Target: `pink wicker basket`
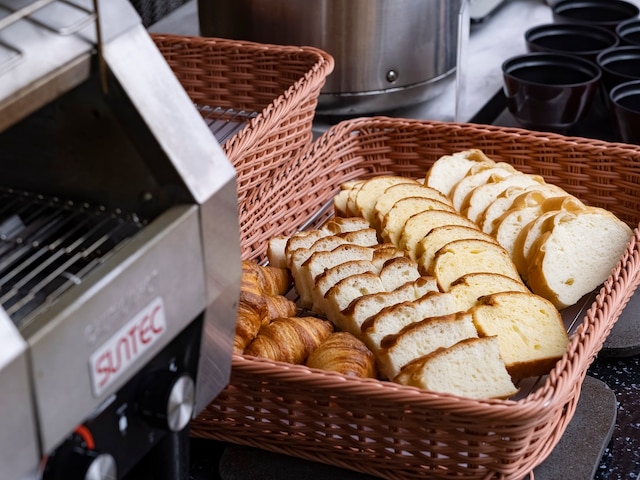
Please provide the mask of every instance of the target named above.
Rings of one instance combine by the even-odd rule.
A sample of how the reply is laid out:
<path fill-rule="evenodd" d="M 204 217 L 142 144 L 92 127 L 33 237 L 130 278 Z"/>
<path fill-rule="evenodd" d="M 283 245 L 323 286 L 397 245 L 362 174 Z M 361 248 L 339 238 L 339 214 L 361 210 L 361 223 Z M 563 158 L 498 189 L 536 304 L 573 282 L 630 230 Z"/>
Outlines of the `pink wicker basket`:
<path fill-rule="evenodd" d="M 640 280 L 640 234 L 637 227 L 640 216 L 640 147 L 490 126 L 395 119 L 376 117 L 345 121 L 328 130 L 290 171 L 271 179 L 269 186 L 280 201 L 270 206 L 271 231 L 245 237 L 258 258 L 264 258 L 268 237 L 299 227 L 333 197 L 342 181 L 387 173 L 422 178 L 431 164 L 441 155 L 478 147 L 495 160 L 509 162 L 523 171 L 543 175 L 548 182 L 555 183 L 587 203 L 608 208 L 635 229 L 627 249 L 572 336 L 565 355 L 539 386 L 520 400 L 470 400 L 371 379 L 357 379 L 300 366 L 237 355 L 233 358 L 231 380 L 227 388 L 191 423 L 192 436 L 251 446 L 392 479 L 522 479 L 547 457 L 561 437 L 573 415 L 586 371 Z"/>
<path fill-rule="evenodd" d="M 260 222 L 256 223 L 257 219 L 268 218 L 266 208 L 278 198 L 270 196 L 279 192 L 269 187 L 273 175 L 280 177 L 291 168 L 299 156 L 310 148 L 313 139 L 312 124 L 320 91 L 334 67 L 334 59 L 322 50 L 311 47 L 283 46 L 205 37 L 153 34 L 152 38 L 193 102 L 199 107 L 230 110 L 248 115 L 242 128 L 222 142 L 222 148 L 237 171 L 240 227 L 242 238 L 250 239 L 257 231 L 272 232 L 271 226 Z M 243 259 L 254 258 L 253 242 L 244 242 L 242 250 Z"/>

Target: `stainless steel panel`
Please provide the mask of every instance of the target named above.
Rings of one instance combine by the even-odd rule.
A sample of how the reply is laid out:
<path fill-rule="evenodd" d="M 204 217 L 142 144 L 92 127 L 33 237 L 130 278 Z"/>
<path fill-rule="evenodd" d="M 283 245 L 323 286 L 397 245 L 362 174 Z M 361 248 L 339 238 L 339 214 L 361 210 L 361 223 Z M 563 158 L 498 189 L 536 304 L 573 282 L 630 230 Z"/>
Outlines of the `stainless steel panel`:
<path fill-rule="evenodd" d="M 35 400 L 40 426 L 41 445 L 44 452 L 50 451 L 74 429 L 77 424 L 92 413 L 111 394 L 116 391 L 200 313 L 205 303 L 205 274 L 202 262 L 202 247 L 197 205 L 173 207 L 128 241 L 99 268 L 86 277 L 83 283 L 64 294 L 46 313 L 46 318 L 34 319 L 21 333 L 28 341 L 31 352 Z M 158 299 L 163 299 L 166 328 L 160 338 L 149 348 L 136 356 L 109 387 L 95 394 L 95 378 L 91 377 L 92 356 L 114 340 L 116 333 Z"/>
<path fill-rule="evenodd" d="M 39 453 L 34 412 L 30 384 L 27 355 L 27 345 L 20 335 L 7 315 L 0 308 L 0 403 L 1 407 L 0 420 L 0 472 L 3 479 L 17 479 L 24 478 L 34 473 L 39 461 Z"/>

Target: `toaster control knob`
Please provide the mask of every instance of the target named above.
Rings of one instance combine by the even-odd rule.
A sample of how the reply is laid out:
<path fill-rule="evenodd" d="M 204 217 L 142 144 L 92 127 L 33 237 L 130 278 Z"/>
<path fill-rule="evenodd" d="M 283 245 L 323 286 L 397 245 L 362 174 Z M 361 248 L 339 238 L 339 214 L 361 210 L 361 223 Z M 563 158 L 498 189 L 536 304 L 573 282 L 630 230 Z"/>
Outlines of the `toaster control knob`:
<path fill-rule="evenodd" d="M 63 453 L 59 453 L 54 457 L 50 459 L 43 475 L 43 480 L 56 480 L 60 479 L 69 480 L 117 480 L 117 467 L 114 457 L 110 454 L 82 448 L 73 448 Z"/>
<path fill-rule="evenodd" d="M 195 406 L 195 382 L 189 374 L 163 374 L 157 374 L 150 378 L 139 399 L 139 411 L 145 420 L 154 426 L 174 432 L 182 431 L 188 424 L 192 416 Z"/>

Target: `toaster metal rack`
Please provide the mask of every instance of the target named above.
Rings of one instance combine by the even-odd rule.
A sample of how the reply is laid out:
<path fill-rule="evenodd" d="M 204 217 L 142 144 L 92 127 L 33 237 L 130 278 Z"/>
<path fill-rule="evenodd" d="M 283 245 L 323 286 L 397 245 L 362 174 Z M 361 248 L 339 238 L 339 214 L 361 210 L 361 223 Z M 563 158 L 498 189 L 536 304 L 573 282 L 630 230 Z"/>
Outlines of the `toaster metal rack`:
<path fill-rule="evenodd" d="M 198 111 L 176 79 L 127 0 L 0 0 L 0 305 L 0 470 L 2 478 L 28 479 L 121 478 L 188 478 L 188 421 L 198 414 L 228 383 L 237 298 L 240 284 L 240 250 L 235 171 Z"/>

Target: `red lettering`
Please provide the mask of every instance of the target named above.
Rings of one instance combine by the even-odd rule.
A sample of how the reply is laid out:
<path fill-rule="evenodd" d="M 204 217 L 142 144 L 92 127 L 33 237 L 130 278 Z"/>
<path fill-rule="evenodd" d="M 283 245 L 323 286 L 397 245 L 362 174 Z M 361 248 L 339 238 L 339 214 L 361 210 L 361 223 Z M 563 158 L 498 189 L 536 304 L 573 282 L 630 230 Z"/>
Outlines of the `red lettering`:
<path fill-rule="evenodd" d="M 156 325 L 155 321 L 157 313 L 162 310 L 160 306 L 156 306 L 153 310 L 151 314 L 152 329 L 153 333 L 157 335 L 163 332 L 165 330 L 164 329 L 163 325 Z"/>
<path fill-rule="evenodd" d="M 138 325 L 134 325 L 129 331 L 128 333 L 130 340 L 131 338 L 132 346 L 132 354 L 135 356 L 137 353 L 137 340 L 136 335 L 138 327 Z"/>
<path fill-rule="evenodd" d="M 139 328 L 140 334 L 139 336 L 141 343 L 146 344 L 153 340 L 152 331 L 152 319 L 149 315 L 145 315 L 140 323 L 140 330 Z"/>
<path fill-rule="evenodd" d="M 113 372 L 112 360 L 112 356 L 110 351 L 106 351 L 101 355 L 96 362 L 95 367 L 95 371 L 96 375 L 100 378 L 97 384 L 101 387 L 105 385 L 111 376 Z"/>

